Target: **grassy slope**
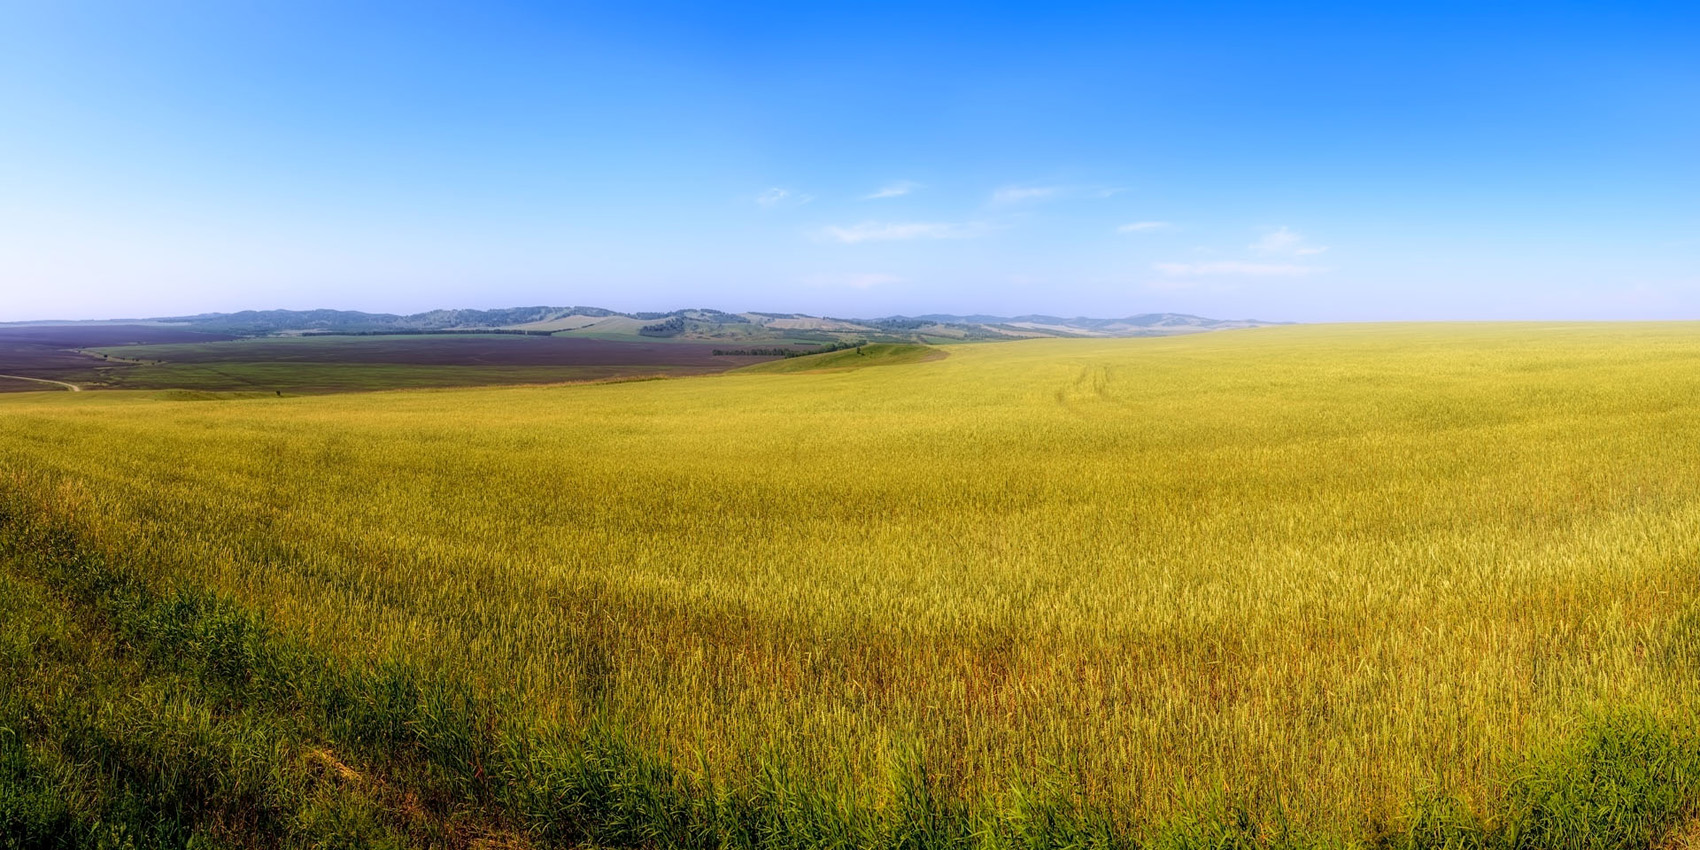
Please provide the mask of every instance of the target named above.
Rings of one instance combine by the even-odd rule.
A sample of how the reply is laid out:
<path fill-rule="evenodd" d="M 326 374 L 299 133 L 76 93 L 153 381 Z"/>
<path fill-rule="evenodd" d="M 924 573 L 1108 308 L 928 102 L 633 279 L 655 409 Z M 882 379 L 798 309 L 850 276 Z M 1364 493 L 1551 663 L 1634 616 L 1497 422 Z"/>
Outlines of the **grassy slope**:
<path fill-rule="evenodd" d="M 543 780 L 523 741 L 615 718 L 637 745 L 684 772 L 619 787 L 661 789 L 653 812 L 614 792 L 612 808 L 574 810 L 583 823 L 656 823 L 665 844 L 694 829 L 728 843 L 819 843 L 818 827 L 857 843 L 1009 843 L 1098 835 L 1094 811 L 1112 832 L 1176 842 L 1336 836 L 1430 845 L 1643 846 L 1700 798 L 1700 741 L 1686 723 L 1700 705 L 1700 579 L 1693 567 L 1700 533 L 1700 328 L 1691 325 L 1289 327 L 1169 339 L 1036 342 L 967 347 L 923 366 L 679 382 L 190 404 L 93 393 L 0 398 L 0 459 L 16 516 L 49 517 L 106 557 L 136 562 L 157 594 L 213 591 L 337 669 L 401 663 L 502 707 L 493 746 L 470 720 L 467 747 L 424 738 L 393 769 L 432 792 L 434 818 L 467 817 L 547 838 L 554 821 L 518 815 Z M 361 683 L 284 689 L 349 695 L 293 720 L 310 740 L 388 740 L 340 730 L 336 706 L 363 700 Z M 704 789 L 710 775 L 737 805 L 712 811 L 668 801 L 664 788 Z M 492 792 L 441 777 L 489 777 L 500 752 L 507 772 Z M 35 570 L 25 577 L 57 589 L 77 573 Z M 371 829 L 416 829 L 391 813 Z"/>
<path fill-rule="evenodd" d="M 897 344 L 880 344 L 876 343 L 857 348 L 784 359 L 745 367 L 739 371 L 745 373 L 790 373 L 851 370 L 874 366 L 899 365 L 942 358 L 947 353 L 925 345 Z"/>

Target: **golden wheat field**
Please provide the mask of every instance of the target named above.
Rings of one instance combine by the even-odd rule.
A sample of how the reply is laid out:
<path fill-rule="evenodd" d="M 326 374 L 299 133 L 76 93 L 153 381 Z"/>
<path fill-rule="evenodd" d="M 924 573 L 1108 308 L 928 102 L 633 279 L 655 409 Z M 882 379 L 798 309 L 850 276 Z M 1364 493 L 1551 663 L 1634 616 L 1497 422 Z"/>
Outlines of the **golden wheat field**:
<path fill-rule="evenodd" d="M 998 808 L 1033 787 L 1068 796 L 1133 835 L 1222 805 L 1332 841 L 1372 840 L 1411 817 L 1413 801 L 1440 797 L 1490 819 L 1521 769 L 1601 721 L 1628 712 L 1685 736 L 1700 690 L 1700 325 L 1671 323 L 1296 326 L 1136 340 L 1048 340 L 949 347 L 947 358 L 869 368 L 590 385 L 219 400 L 115 392 L 0 396 L 0 463 L 13 496 L 73 527 L 88 546 L 143 565 L 158 588 L 209 590 L 340 665 L 399 660 L 515 707 L 504 722 L 569 728 L 614 717 L 638 747 L 691 776 L 740 785 L 775 770 L 877 811 L 893 792 L 893 764 L 923 764 L 938 799 Z"/>

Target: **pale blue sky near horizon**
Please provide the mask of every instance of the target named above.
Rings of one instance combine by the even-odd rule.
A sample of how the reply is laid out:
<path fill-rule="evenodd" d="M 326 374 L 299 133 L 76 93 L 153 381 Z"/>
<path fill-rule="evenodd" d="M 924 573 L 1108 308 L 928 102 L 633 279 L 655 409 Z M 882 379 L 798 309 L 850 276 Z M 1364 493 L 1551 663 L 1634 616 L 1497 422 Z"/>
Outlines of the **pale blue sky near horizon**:
<path fill-rule="evenodd" d="M 1288 321 L 1440 319 L 1700 319 L 1700 10 L 1676 3 L 1408 4 L 668 4 L 13 1 L 0 4 L 0 321 L 133 317 L 272 308 L 413 312 L 436 308 L 587 304 L 629 311 L 703 307 L 867 317 L 932 312 L 1117 316 L 1164 311 Z"/>

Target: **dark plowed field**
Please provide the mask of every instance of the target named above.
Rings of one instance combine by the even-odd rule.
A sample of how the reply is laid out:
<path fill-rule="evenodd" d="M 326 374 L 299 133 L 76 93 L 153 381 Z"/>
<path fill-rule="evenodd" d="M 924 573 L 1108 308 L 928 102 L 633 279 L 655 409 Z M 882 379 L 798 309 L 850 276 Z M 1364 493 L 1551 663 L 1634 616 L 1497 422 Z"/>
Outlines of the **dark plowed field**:
<path fill-rule="evenodd" d="M 101 381 L 102 369 L 109 364 L 100 357 L 81 353 L 74 349 L 144 343 L 202 343 L 233 339 L 228 336 L 136 325 L 0 327 L 0 374 L 52 379 L 82 384 Z M 39 391 L 56 388 L 26 381 L 0 380 L 0 392 Z"/>
<path fill-rule="evenodd" d="M 93 369 L 101 365 L 100 358 L 42 345 L 35 345 L 0 339 L 0 374 L 71 380 L 67 375 L 82 376 L 91 373 Z"/>
<path fill-rule="evenodd" d="M 73 382 L 87 389 L 186 389 L 221 392 L 305 393 L 529 383 L 551 383 L 713 373 L 774 358 L 713 355 L 716 345 L 704 343 L 628 342 L 581 338 L 505 335 L 336 336 L 247 339 L 154 327 L 117 325 L 0 328 L 0 373 Z M 22 381 L 2 381 L 0 391 L 44 390 L 49 387 Z"/>
<path fill-rule="evenodd" d="M 152 345 L 129 352 L 108 349 L 113 355 L 186 364 L 242 362 L 291 363 L 349 363 L 433 366 L 660 366 L 720 370 L 770 359 L 763 357 L 725 357 L 712 354 L 725 344 L 624 342 L 568 337 L 423 335 L 395 337 L 310 337 L 248 340 L 200 345 Z"/>

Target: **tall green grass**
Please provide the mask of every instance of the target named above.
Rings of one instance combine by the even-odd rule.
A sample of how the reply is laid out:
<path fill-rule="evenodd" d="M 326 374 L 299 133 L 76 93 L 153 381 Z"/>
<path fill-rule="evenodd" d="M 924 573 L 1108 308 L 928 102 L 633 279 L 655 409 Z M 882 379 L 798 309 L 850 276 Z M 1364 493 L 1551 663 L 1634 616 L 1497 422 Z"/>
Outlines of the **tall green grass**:
<path fill-rule="evenodd" d="M 92 738 L 72 719 L 97 696 L 28 724 L 6 720 L 6 815 L 39 824 L 172 823 L 161 841 L 211 834 L 308 845 L 345 828 L 352 842 L 968 847 L 1167 846 L 1645 847 L 1687 827 L 1696 798 L 1696 460 L 1700 332 L 1679 326 L 1291 328 L 1166 340 L 1040 342 L 954 349 L 950 359 L 884 369 L 589 387 L 184 403 L 112 395 L 0 400 L 9 584 L 60 602 L 61 620 L 102 638 L 57 673 L 8 664 L 18 693 L 65 675 L 88 693 L 186 693 L 208 705 L 193 737 L 158 733 L 198 713 L 147 700 Z M 110 751 L 125 767 L 58 812 L 44 801 L 87 768 L 55 753 Z"/>

